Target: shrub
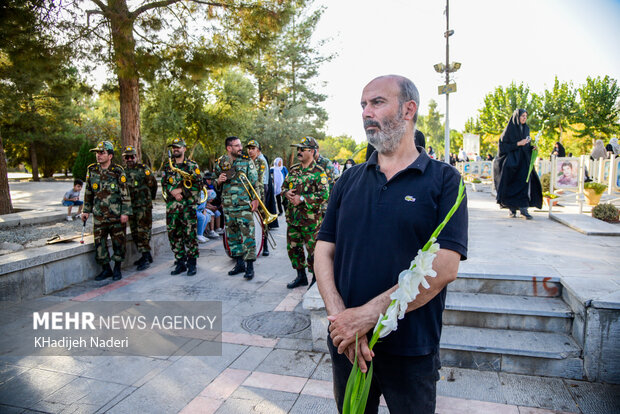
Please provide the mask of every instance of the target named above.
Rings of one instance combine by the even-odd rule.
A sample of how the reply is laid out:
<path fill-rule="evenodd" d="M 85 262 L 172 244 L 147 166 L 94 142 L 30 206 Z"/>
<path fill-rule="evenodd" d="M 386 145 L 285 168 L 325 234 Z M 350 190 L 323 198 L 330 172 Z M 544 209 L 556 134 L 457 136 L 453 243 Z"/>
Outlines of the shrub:
<path fill-rule="evenodd" d="M 89 151 L 91 144 L 87 141 L 83 141 L 78 153 L 74 164 L 72 170 L 73 179 L 78 178 L 85 181 L 88 166 L 96 161 L 95 154 Z"/>
<path fill-rule="evenodd" d="M 542 175 L 540 180 L 541 182 L 542 190 L 545 191 L 549 191 L 550 187 L 551 174 L 550 173 L 546 173 Z"/>
<path fill-rule="evenodd" d="M 609 203 L 602 203 L 595 206 L 592 210 L 592 217 L 608 222 L 613 222 L 618 221 L 619 215 L 619 211 L 613 204 Z"/>
<path fill-rule="evenodd" d="M 584 188 L 587 189 L 592 189 L 598 195 L 602 194 L 605 190 L 607 186 L 603 184 L 594 182 L 588 182 L 584 184 Z"/>

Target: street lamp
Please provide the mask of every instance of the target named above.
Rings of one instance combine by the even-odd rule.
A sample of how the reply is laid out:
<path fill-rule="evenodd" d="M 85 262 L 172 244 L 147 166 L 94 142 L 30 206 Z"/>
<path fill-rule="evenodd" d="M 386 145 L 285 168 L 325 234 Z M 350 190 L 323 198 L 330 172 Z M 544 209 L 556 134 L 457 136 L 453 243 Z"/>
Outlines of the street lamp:
<path fill-rule="evenodd" d="M 454 30 L 449 29 L 449 0 L 446 0 L 446 7 L 445 11 L 446 17 L 446 30 L 443 35 L 446 39 L 446 59 L 445 63 L 439 63 L 434 65 L 434 70 L 438 73 L 445 74 L 445 86 L 439 86 L 439 94 L 446 94 L 446 107 L 445 130 L 444 144 L 445 146 L 445 162 L 449 163 L 450 148 L 449 121 L 449 94 L 455 92 L 456 92 L 456 84 L 450 84 L 450 73 L 453 73 L 460 69 L 462 63 L 456 62 L 450 63 L 449 58 L 449 37 L 454 35 Z"/>

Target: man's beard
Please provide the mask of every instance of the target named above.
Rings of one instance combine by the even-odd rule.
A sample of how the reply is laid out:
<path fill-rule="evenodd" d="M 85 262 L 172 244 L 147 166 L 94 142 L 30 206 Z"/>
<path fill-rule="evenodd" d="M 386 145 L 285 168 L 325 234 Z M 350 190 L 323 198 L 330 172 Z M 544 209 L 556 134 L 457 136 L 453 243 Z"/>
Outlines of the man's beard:
<path fill-rule="evenodd" d="M 399 108 L 398 115 L 391 119 L 385 119 L 382 126 L 378 121 L 367 119 L 364 120 L 364 126 L 369 143 L 373 145 L 378 152 L 382 154 L 390 154 L 395 152 L 401 142 L 406 130 L 406 123 L 403 119 L 401 108 Z M 369 126 L 374 126 L 380 128 L 377 130 L 373 130 L 365 129 Z"/>

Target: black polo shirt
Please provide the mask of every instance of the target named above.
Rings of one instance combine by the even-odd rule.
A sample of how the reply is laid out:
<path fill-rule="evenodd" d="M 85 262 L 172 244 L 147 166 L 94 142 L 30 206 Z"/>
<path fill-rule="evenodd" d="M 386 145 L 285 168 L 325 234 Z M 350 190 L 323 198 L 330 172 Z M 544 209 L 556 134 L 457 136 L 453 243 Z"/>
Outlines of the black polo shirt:
<path fill-rule="evenodd" d="M 414 162 L 387 181 L 377 162 L 377 152 L 373 153 L 367 163 L 359 164 L 345 171 L 334 187 L 317 240 L 335 243 L 334 272 L 336 286 L 347 308 L 360 306 L 397 284 L 399 273 L 409 267 L 411 262 L 453 205 L 457 197 L 460 175 L 454 167 L 439 161 L 430 159 L 422 148 L 418 147 L 420 154 Z M 446 291 L 444 290 L 424 306 L 406 314 L 404 319 L 399 321 L 397 329 L 377 343 L 375 350 L 397 355 L 426 355 L 438 350 Z M 464 261 L 467 255 L 468 229 L 467 197 L 438 237 L 441 248 L 456 251 Z"/>

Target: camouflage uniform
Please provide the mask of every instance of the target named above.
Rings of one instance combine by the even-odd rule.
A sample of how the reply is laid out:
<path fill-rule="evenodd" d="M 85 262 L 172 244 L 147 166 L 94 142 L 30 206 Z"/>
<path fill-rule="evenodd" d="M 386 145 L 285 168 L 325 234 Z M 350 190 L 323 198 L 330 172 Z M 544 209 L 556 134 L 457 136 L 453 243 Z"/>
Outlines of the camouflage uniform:
<path fill-rule="evenodd" d="M 121 263 L 125 259 L 126 225 L 120 221 L 120 215 L 132 215 L 131 203 L 126 184 L 127 178 L 122 167 L 113 163 L 106 169 L 101 168 L 99 164 L 95 163 L 88 166 L 85 187 L 84 206 L 83 213 L 93 214 L 94 228 L 94 238 L 97 264 L 104 265 L 109 264 L 110 260 Z M 107 238 L 110 234 L 114 254 L 110 259 L 107 245 Z"/>
<path fill-rule="evenodd" d="M 316 239 L 322 218 L 322 208 L 327 202 L 329 195 L 328 177 L 323 169 L 313 161 L 307 168 L 302 168 L 301 164 L 295 164 L 290 170 L 284 181 L 282 188 L 283 192 L 293 189 L 297 189 L 296 194 L 301 196 L 305 199 L 297 206 L 289 203 L 286 211 L 287 231 L 287 250 L 293 268 L 298 270 L 306 268 L 306 260 L 303 249 L 305 244 L 308 255 L 307 262 L 308 269 L 313 272 L 313 256 Z"/>
<path fill-rule="evenodd" d="M 226 234 L 232 257 L 242 257 L 246 261 L 254 261 L 256 257 L 256 247 L 254 221 L 250 203 L 252 199 L 248 194 L 239 178 L 239 173 L 245 173 L 249 181 L 255 189 L 262 188 L 262 182 L 259 183 L 257 171 L 254 162 L 246 155 L 239 156 L 233 161 L 229 155 L 223 155 L 216 161 L 214 172 L 217 178 L 221 173 L 234 175 L 220 185 L 222 192 L 221 200 L 226 222 Z"/>
<path fill-rule="evenodd" d="M 335 167 L 334 167 L 332 162 L 327 158 L 324 157 L 319 154 L 318 158 L 316 162 L 324 171 L 326 173 L 329 185 L 329 191 L 331 194 L 336 177 Z"/>
<path fill-rule="evenodd" d="M 269 168 L 265 157 L 261 153 L 261 155 L 257 157 L 254 161 L 257 172 L 258 178 L 257 182 L 259 182 L 257 190 L 263 202 L 265 201 L 265 188 L 264 182 L 265 174 L 269 174 Z"/>
<path fill-rule="evenodd" d="M 149 167 L 142 163 L 135 163 L 133 167 L 126 167 L 125 170 L 133 214 L 129 218 L 129 222 L 132 238 L 140 253 L 150 252 L 150 245 L 152 225 L 152 199 L 155 198 L 157 190 L 157 182 L 152 172 Z M 126 147 L 123 155 L 130 154 L 135 155 L 135 150 L 131 147 Z"/>
<path fill-rule="evenodd" d="M 188 190 L 183 184 L 183 176 L 171 169 L 169 163 L 165 164 L 161 181 L 163 194 L 166 201 L 166 215 L 167 229 L 169 241 L 176 260 L 181 261 L 187 258 L 194 259 L 198 257 L 196 204 L 198 204 L 202 181 L 201 173 L 197 163 L 187 158 L 180 164 L 173 162 L 173 166 L 191 175 L 191 186 Z M 171 191 L 181 187 L 183 197 L 181 201 L 177 201 L 171 193 Z"/>

